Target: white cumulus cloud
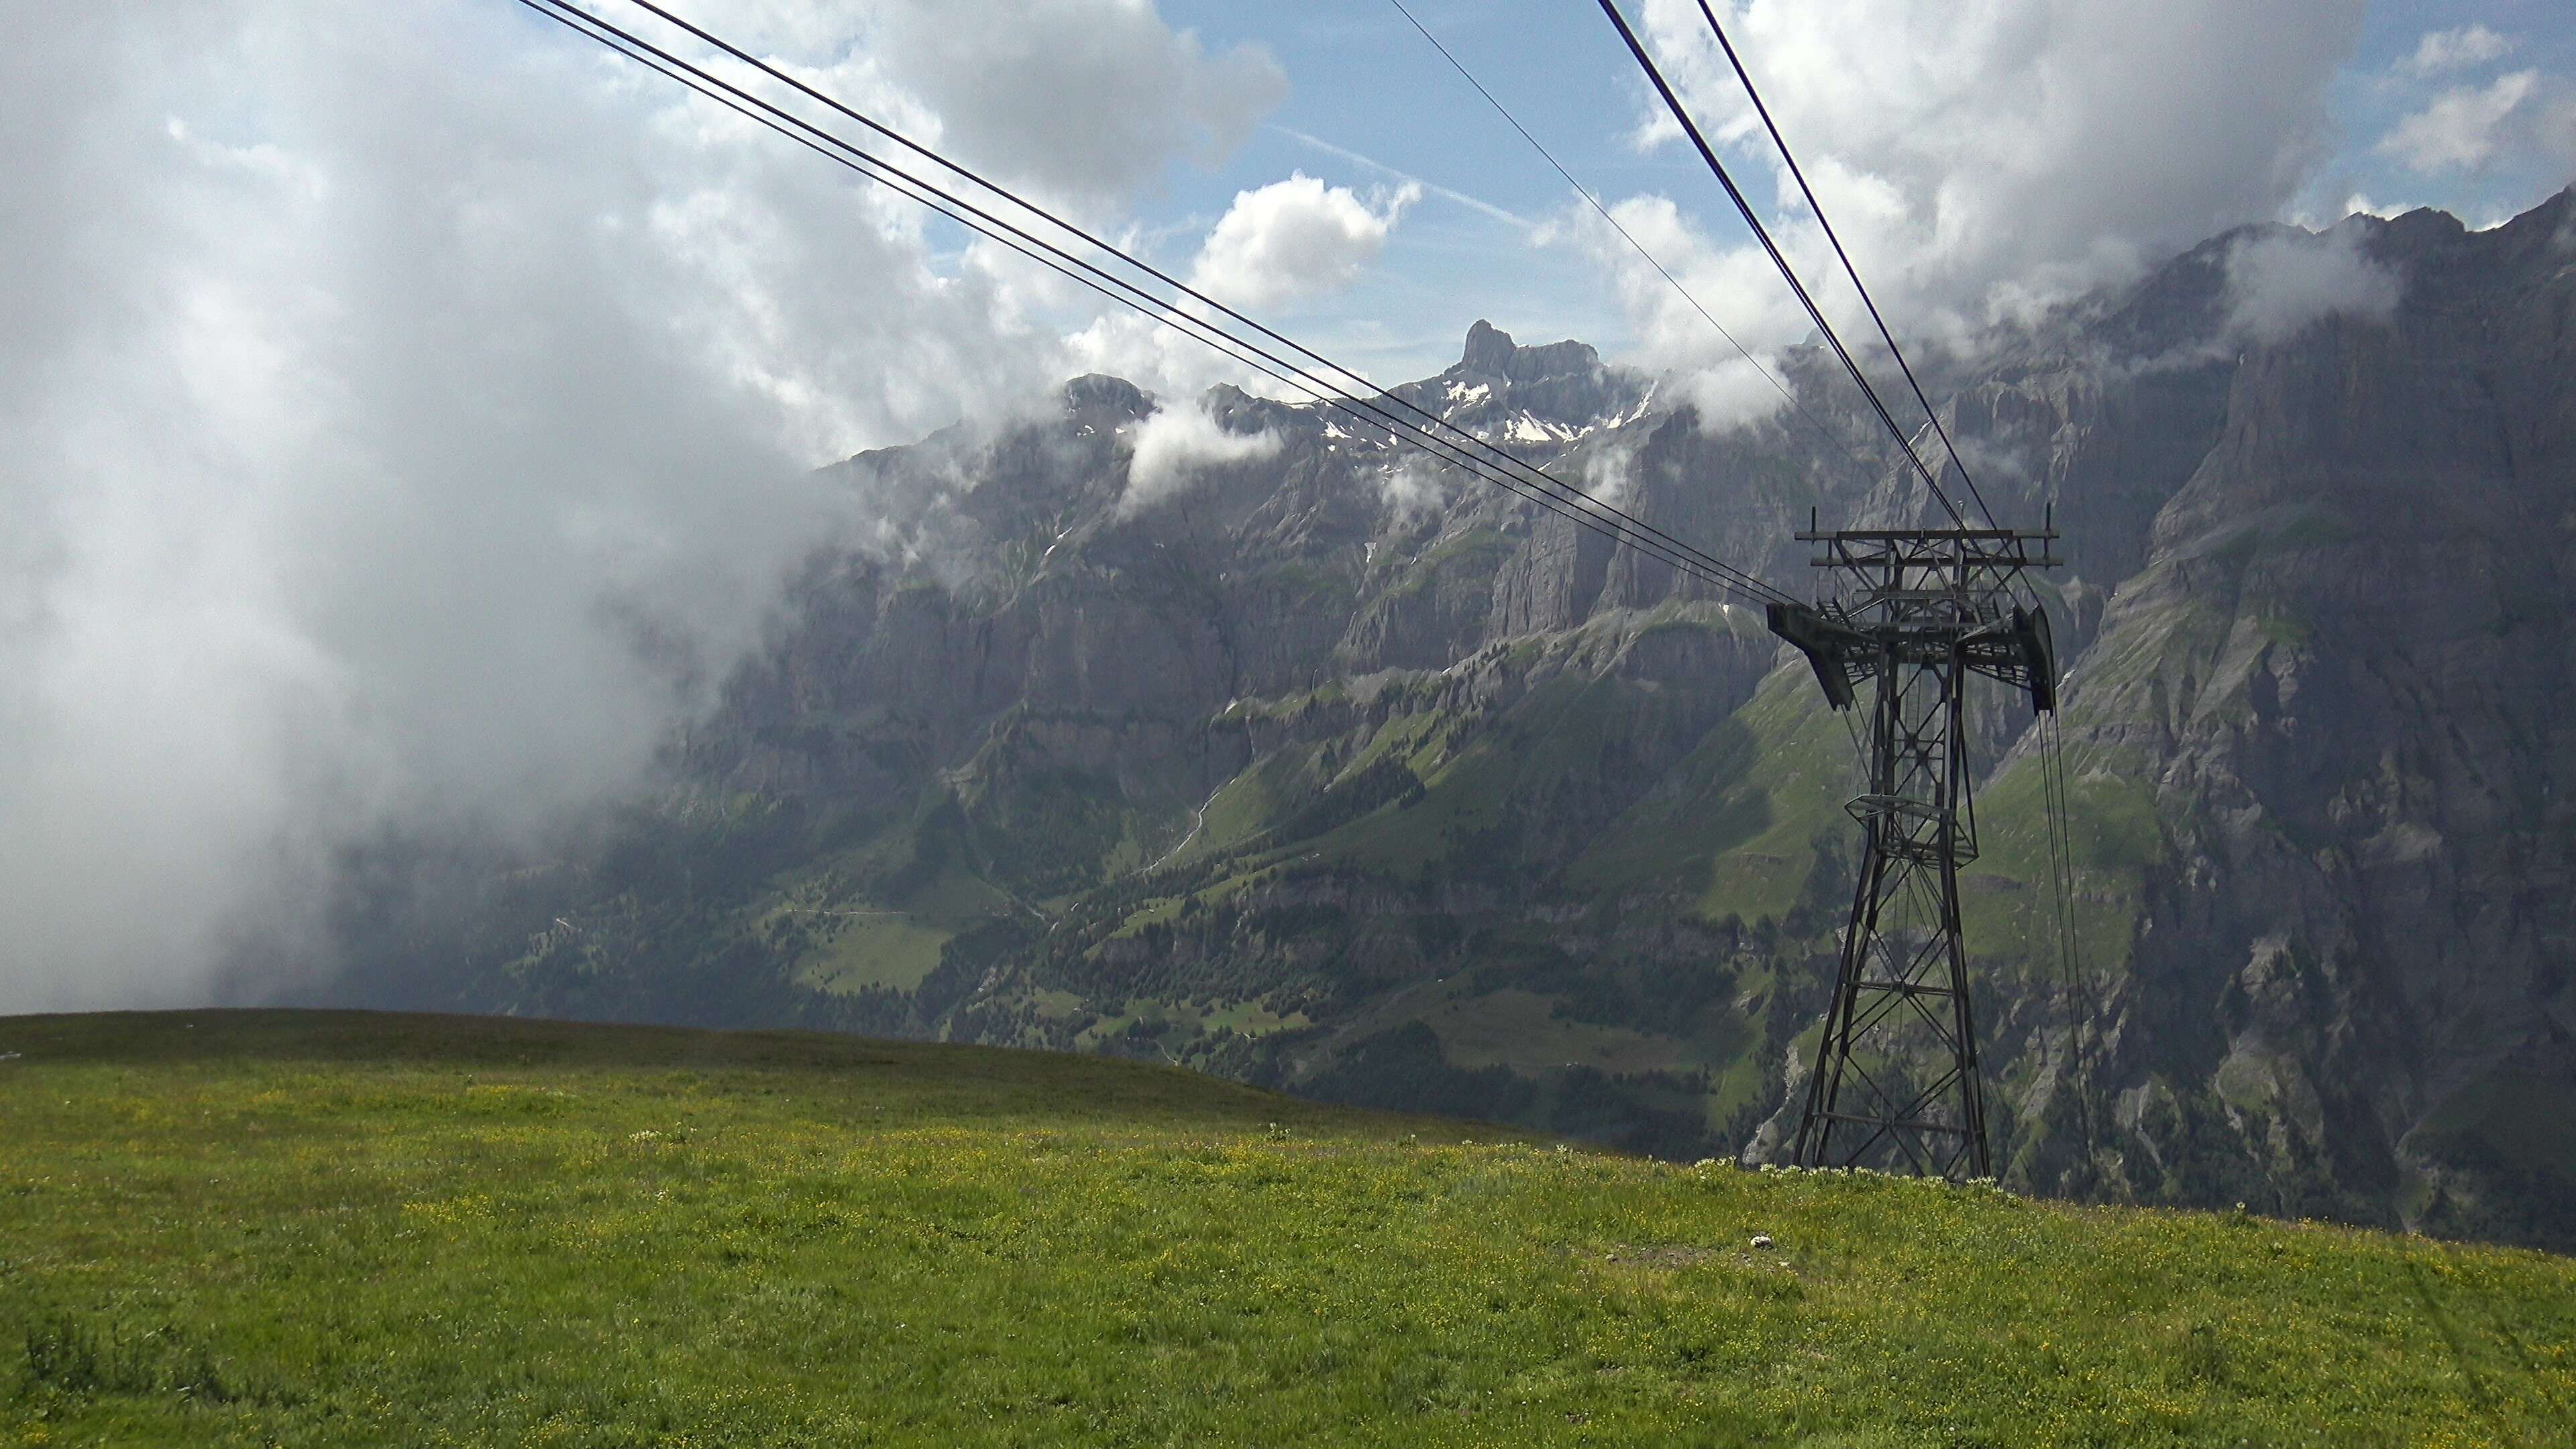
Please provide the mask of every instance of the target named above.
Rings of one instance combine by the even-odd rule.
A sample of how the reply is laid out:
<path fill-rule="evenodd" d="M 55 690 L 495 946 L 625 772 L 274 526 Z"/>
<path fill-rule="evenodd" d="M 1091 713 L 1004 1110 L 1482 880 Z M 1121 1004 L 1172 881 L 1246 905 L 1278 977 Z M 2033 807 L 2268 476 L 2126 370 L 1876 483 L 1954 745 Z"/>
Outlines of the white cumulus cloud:
<path fill-rule="evenodd" d="M 2423 108 L 2402 118 L 2378 144 L 2377 149 L 2420 175 L 2483 166 L 2497 153 L 2504 138 L 2506 123 L 2540 87 L 2540 77 L 2537 71 L 2525 70 L 2505 75 L 2482 87 L 2465 86 L 2448 89 Z"/>
<path fill-rule="evenodd" d="M 2399 66 L 2402 71 L 2421 78 L 2486 64 L 2501 58 L 2514 47 L 2511 40 L 2483 25 L 2474 24 L 2457 28 L 2425 32 L 2416 48 Z"/>
<path fill-rule="evenodd" d="M 1202 242 L 1186 275 L 1191 286 L 1233 308 L 1262 308 L 1323 297 L 1355 281 L 1381 251 L 1403 213 L 1423 193 L 1418 183 L 1365 193 L 1300 174 L 1238 194 Z M 1198 339 L 1138 314 L 1105 310 L 1066 340 L 1080 368 L 1131 379 L 1160 393 L 1192 396 L 1220 382 L 1260 395 L 1311 402 L 1310 393 L 1212 349 Z M 1184 304 L 1192 314 L 1216 315 L 1200 303 Z"/>
<path fill-rule="evenodd" d="M 1208 237 L 1193 266 L 1191 284 L 1211 295 L 1236 306 L 1260 306 L 1317 296 L 1348 286 L 1379 253 L 1402 213 L 1422 192 L 1413 184 L 1366 199 L 1348 187 L 1333 187 L 1300 172 L 1284 180 L 1238 194 Z"/>
<path fill-rule="evenodd" d="M 2364 0 L 2278 6 L 2211 0 L 2123 6 L 2083 0 L 1722 0 L 1715 6 L 1859 268 L 1908 347 L 1965 346 L 1981 328 L 2134 275 L 2157 258 L 2233 226 L 2279 216 L 2330 149 L 2326 88 L 2358 36 Z M 1692 0 L 1646 0 L 1646 36 L 1707 131 L 1757 193 L 1776 189 L 1775 234 L 1846 340 L 1858 345 L 1875 335 Z M 1775 274 L 1734 225 L 1649 213 L 1633 199 L 1619 213 L 1654 223 L 1671 248 L 1647 243 L 1749 348 L 1762 355 L 1803 337 L 1808 326 Z M 1658 360 L 1740 371 L 1706 389 L 1756 408 L 1769 388 L 1649 269 L 1572 221 L 1561 229 L 1621 269 L 1620 288 Z M 1639 132 L 1642 145 L 1671 144 L 1673 128 L 1651 118 Z"/>

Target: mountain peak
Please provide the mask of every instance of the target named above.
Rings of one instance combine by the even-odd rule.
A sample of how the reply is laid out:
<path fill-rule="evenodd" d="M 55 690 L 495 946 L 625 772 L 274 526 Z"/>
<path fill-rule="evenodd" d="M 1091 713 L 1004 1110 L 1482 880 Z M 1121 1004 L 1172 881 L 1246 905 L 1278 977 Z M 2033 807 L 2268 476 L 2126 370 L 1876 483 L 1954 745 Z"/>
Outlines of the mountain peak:
<path fill-rule="evenodd" d="M 1078 412 L 1090 409 L 1104 409 L 1132 418 L 1141 418 L 1154 410 L 1154 401 L 1128 380 L 1104 374 L 1094 373 L 1070 379 L 1061 389 L 1062 404 L 1067 412 Z"/>
<path fill-rule="evenodd" d="M 1498 329 L 1485 320 L 1479 318 L 1467 332 L 1462 353 L 1461 366 L 1468 371 L 1496 377 L 1507 377 L 1516 347 L 1511 335 Z"/>
<path fill-rule="evenodd" d="M 1467 332 L 1459 368 L 1469 373 L 1523 384 L 1561 375 L 1590 373 L 1599 367 L 1598 352 L 1587 344 L 1570 340 L 1539 346 L 1524 347 L 1516 345 L 1511 335 L 1480 319 Z"/>

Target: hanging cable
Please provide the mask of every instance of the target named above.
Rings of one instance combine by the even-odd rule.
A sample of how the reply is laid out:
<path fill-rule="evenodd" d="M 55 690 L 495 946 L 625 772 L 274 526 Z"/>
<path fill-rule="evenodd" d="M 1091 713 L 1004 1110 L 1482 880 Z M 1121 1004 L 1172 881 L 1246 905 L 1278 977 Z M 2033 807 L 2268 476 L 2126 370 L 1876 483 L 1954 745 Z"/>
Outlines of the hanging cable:
<path fill-rule="evenodd" d="M 1800 401 L 1782 380 L 1745 347 L 1675 275 L 1622 224 L 1604 203 L 1565 167 L 1401 0 L 1388 0 L 1459 75 L 1501 116 L 1596 213 L 1784 399 L 1821 437 L 1857 469 L 1874 474 L 1876 469 L 1852 453 L 1847 445 Z"/>
<path fill-rule="evenodd" d="M 1162 284 L 1340 377 L 1359 388 L 1422 420 L 1423 424 L 1456 433 L 1476 452 L 1545 489 L 1585 502 L 1591 510 L 1620 519 L 1624 526 L 1700 558 L 1716 571 L 1738 577 L 1755 598 L 1787 601 L 1791 596 L 1619 509 L 1603 503 L 1549 475 L 1504 450 L 1397 395 L 1379 389 L 1366 378 L 1014 192 L 1008 188 L 906 136 L 650 0 L 626 0 L 635 6 L 777 81 L 784 84 Z M 565 0 L 546 0 L 549 5 L 580 15 L 588 14 Z M 949 194 L 926 182 L 917 183 L 945 198 Z M 814 129 L 799 118 L 787 117 L 802 128 Z M 1243 343 L 1272 356 L 1258 344 Z M 749 94 L 718 80 L 738 94 Z M 1119 286 L 1138 291 L 1123 280 Z M 837 145 L 851 144 L 834 136 Z"/>
<path fill-rule="evenodd" d="M 1934 428 L 1950 460 L 1990 528 L 1997 525 L 1962 458 L 1912 370 L 1798 164 L 1708 1 L 1696 0 L 1700 10 L 1831 245 L 1910 388 Z"/>
<path fill-rule="evenodd" d="M 1778 589 L 1580 491 L 1466 431 L 1382 391 L 1364 398 L 1031 233 L 592 14 L 563 0 L 520 0 L 530 8 L 663 74 L 930 208 L 1327 405 L 1478 477 L 1727 592 L 1761 603 L 1783 596 Z M 1390 401 L 1457 436 L 1442 436 L 1389 410 Z M 1012 194 L 993 187 L 1005 199 L 1040 217 L 1048 214 Z M 1099 248 L 1145 272 L 1153 269 L 1094 239 Z M 1297 348 L 1347 377 L 1358 376 L 1305 349 Z"/>
<path fill-rule="evenodd" d="M 1697 6 L 1801 192 L 1948 456 L 1989 528 L 1998 525 L 1956 445 L 1905 358 L 1897 342 L 1738 53 L 1708 0 L 1696 0 Z M 2040 753 L 2059 926 L 2061 960 L 2070 996 L 2081 988 L 2090 995 L 2081 964 L 2080 934 L 2074 925 L 2073 852 L 2070 796 L 2063 755 L 2062 730 L 2053 711 L 2040 719 Z M 2016 577 L 2033 608 L 2041 606 L 2035 589 Z"/>
<path fill-rule="evenodd" d="M 525 5 L 665 75 L 824 156 L 1018 252 L 1113 301 L 1135 308 L 1155 321 L 1350 416 L 1362 426 L 1386 431 L 1390 445 L 1404 443 L 1398 431 L 1345 399 L 1233 349 L 1233 340 L 1180 312 L 1156 313 L 1038 250 L 948 208 L 935 199 L 908 190 L 902 181 L 878 174 L 863 162 L 832 152 L 694 78 L 627 47 L 611 35 L 595 34 L 534 0 L 520 0 Z M 1516 480 L 1485 475 L 1473 458 L 1459 457 L 1446 441 L 1432 439 L 1418 444 L 1448 466 L 1458 467 L 1561 515 L 1585 521 L 1550 497 L 1534 493 Z M 1687 560 L 1665 555 L 1651 542 L 1623 538 L 1619 540 L 1680 570 L 1732 590 L 1732 582 L 1708 577 Z"/>
<path fill-rule="evenodd" d="M 1846 371 L 1929 490 L 1961 529 L 1969 528 L 1967 520 L 1940 485 L 1937 475 L 1927 466 L 1795 272 L 1724 165 L 1613 0 L 1597 0 L 1635 59 L 1714 175 Z"/>
<path fill-rule="evenodd" d="M 1956 445 L 1911 368 L 1851 258 L 1759 92 L 1743 62 L 1707 0 L 1696 0 L 1697 6 L 1816 219 L 1943 448 L 1950 466 L 1955 469 L 1989 529 L 1999 526 Z M 2016 576 L 2012 585 L 2034 609 L 2040 607 L 2037 590 Z M 1932 486 L 1936 497 L 1963 527 L 1967 524 L 1935 482 Z M 1668 87 L 1663 89 L 1659 75 L 1656 81 L 1686 127 L 1690 125 Z M 1702 149 L 1715 167 L 1716 161 L 1703 142 Z M 1925 474 L 1927 483 L 1933 482 L 1928 470 Z M 1696 128 L 1692 128 L 1693 139 L 1698 140 Z M 1612 0 L 1601 0 L 1606 9 Z"/>
<path fill-rule="evenodd" d="M 1359 421 L 1389 431 L 1391 442 L 1407 437 L 1452 465 L 1466 467 L 1485 480 L 1524 492 L 1493 473 L 1497 462 L 1521 474 L 1520 483 L 1535 483 L 1553 497 L 1530 495 L 1532 500 L 1578 519 L 1606 520 L 1600 530 L 1664 561 L 1750 597 L 1766 598 L 1777 592 L 1737 569 L 1571 487 L 1478 437 L 1387 393 L 1364 399 L 1141 288 L 883 160 L 826 131 L 694 66 L 563 0 L 547 0 L 533 9 L 568 12 L 627 44 L 619 48 L 632 55 L 637 47 L 670 64 L 655 66 L 669 76 L 676 65 L 698 79 L 691 87 L 705 93 L 709 82 L 867 163 L 862 174 L 888 173 L 929 193 L 926 197 L 889 182 L 898 191 L 1027 255 L 1031 245 L 1101 279 L 1125 294 L 1114 298 L 1322 401 L 1328 396 L 1361 410 Z M 1387 411 L 1384 403 L 1396 403 L 1456 435 L 1455 439 L 1438 436 Z M 1151 270 L 1102 243 L 1115 259 Z M 1029 204 L 1005 192 L 1011 203 L 1035 211 Z M 1296 376 L 1283 376 L 1282 365 Z"/>
<path fill-rule="evenodd" d="M 2063 865 L 2058 882 L 2061 928 L 2061 963 L 2069 994 L 2069 1030 L 2079 1127 L 2087 1166 L 2099 1181 L 2100 1130 L 2096 1114 L 2096 1081 L 2087 1028 L 2098 1029 L 2103 1011 L 2083 962 L 2080 933 L 2075 922 L 2075 863 L 2071 828 L 2072 808 L 2070 781 L 2066 771 L 2061 725 L 2053 712 L 2043 720 L 2043 768 L 2054 787 L 2055 801 L 2049 815 L 2054 834 L 2053 852 Z"/>
<path fill-rule="evenodd" d="M 2099 1022 L 2100 1009 L 2082 962 L 2081 933 L 2077 926 L 2070 787 L 2056 710 L 2040 715 L 2037 765 L 2040 769 L 2060 970 L 2068 1012 L 2067 1061 L 2087 1166 L 2099 1177 L 2098 1135 L 2093 1113 L 2094 1084 L 2085 1027 Z M 1990 529 L 1998 527 L 1993 513 L 1866 285 L 1708 0 L 1695 2 L 1834 251 L 1978 511 Z M 1631 52 L 1751 227 L 1881 418 L 1894 430 L 1894 421 L 1767 234 L 1681 102 L 1611 0 L 1599 0 Z M 1924 483 L 1963 529 L 1966 521 L 1909 441 L 1900 438 Z M 2044 607 L 2035 588 L 2016 576 L 2012 586 L 2034 610 Z"/>

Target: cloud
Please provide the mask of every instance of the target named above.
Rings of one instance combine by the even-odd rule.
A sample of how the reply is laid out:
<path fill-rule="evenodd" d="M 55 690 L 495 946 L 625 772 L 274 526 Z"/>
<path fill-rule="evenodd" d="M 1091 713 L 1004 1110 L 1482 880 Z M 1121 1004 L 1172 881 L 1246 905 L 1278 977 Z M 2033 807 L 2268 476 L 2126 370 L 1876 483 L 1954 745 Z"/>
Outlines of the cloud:
<path fill-rule="evenodd" d="M 629 786 L 762 629 L 782 574 L 818 542 L 869 527 L 810 467 L 1038 393 L 1072 369 L 1043 293 L 983 252 L 948 253 L 917 211 L 509 6 L 450 0 L 386 7 L 250 0 L 231 5 L 39 6 L 0 61 L 0 131 L 12 137 L 11 178 L 0 194 L 0 682 L 0 1011 L 207 1000 L 220 962 L 252 940 L 294 946 L 344 848 L 395 827 L 536 838 L 559 813 Z M 1134 0 L 1095 0 L 1128 68 L 1095 53 L 1085 75 L 1171 82 L 1184 100 L 1100 145 L 1129 148 L 1114 168 L 1069 139 L 1018 160 L 1061 193 L 1096 196 L 1235 133 L 1241 58 L 1205 58 Z M 943 74 L 940 57 L 850 41 L 862 20 L 900 40 L 905 14 L 744 5 L 709 18 L 893 117 L 1007 140 L 1039 120 Z M 1078 10 L 1062 0 L 1031 22 L 1054 35 Z"/>
<path fill-rule="evenodd" d="M 1349 284 L 1375 259 L 1404 212 L 1423 192 L 1417 183 L 1365 193 L 1333 186 L 1299 172 L 1287 179 L 1239 193 L 1205 238 L 1187 274 L 1190 285 L 1233 307 L 1258 308 L 1319 298 Z M 1067 339 L 1069 351 L 1081 369 L 1119 376 L 1166 395 L 1195 395 L 1221 382 L 1264 397 L 1307 403 L 1312 395 L 1223 355 L 1193 337 L 1140 315 L 1116 310 L 1103 312 Z M 1194 302 L 1184 304 L 1192 313 L 1215 317 L 1214 311 Z"/>
<path fill-rule="evenodd" d="M 2367 255 L 2362 246 L 2366 224 L 2348 224 L 2317 235 L 2297 230 L 2270 230 L 2238 241 L 2226 258 L 2227 336 L 2257 345 L 2277 345 L 2327 317 L 2341 315 L 2384 324 L 2393 315 L 2402 294 L 2402 281 L 2394 271 Z"/>
<path fill-rule="evenodd" d="M 2364 0 L 2281 6 L 2195 0 L 2156 5 L 2109 5 L 2076 0 L 2005 0 L 1969 7 L 1929 0 L 1727 0 L 1718 11 L 1874 293 L 1909 344 L 1966 346 L 1980 328 L 2136 275 L 2148 262 L 2230 227 L 2279 215 L 2329 150 L 2327 86 L 2359 36 Z M 1835 266 L 1692 0 L 1646 0 L 1647 37 L 1702 121 L 1749 181 L 1769 177 L 1785 201 L 1774 210 L 1782 245 L 1849 341 L 1872 331 Z M 1779 279 L 1732 267 L 1699 296 L 1758 352 L 1781 345 L 1782 313 L 1751 290 L 1783 294 Z M 1657 301 L 1652 326 L 1680 317 Z M 1664 284 L 1621 286 L 1632 300 Z M 1670 132 L 1648 126 L 1645 141 L 1661 145 Z"/>
<path fill-rule="evenodd" d="M 2397 66 L 2400 71 L 2419 77 L 2427 77 L 2486 64 L 2501 58 L 2513 48 L 2513 41 L 2482 25 L 2473 24 L 2455 29 L 2426 32 L 2420 39 L 2414 52 Z"/>
<path fill-rule="evenodd" d="M 1366 200 L 1347 187 L 1331 187 L 1300 172 L 1285 180 L 1238 194 L 1208 237 L 1193 266 L 1192 285 L 1235 306 L 1264 306 L 1318 296 L 1347 286 L 1376 258 L 1403 211 L 1422 194 L 1419 186 L 1409 184 Z"/>
<path fill-rule="evenodd" d="M 2504 138 L 2505 124 L 2539 88 L 2540 77 L 2537 71 L 2525 70 L 2500 77 L 2485 87 L 2458 87 L 2447 90 L 2422 109 L 2403 117 L 2375 147 L 2419 175 L 2481 167 L 2496 155 Z"/>
<path fill-rule="evenodd" d="M 2531 136 L 2536 160 L 2563 186 L 2566 178 L 2576 171 L 2576 88 L 2560 82 L 2549 88 L 2553 93 L 2533 118 Z"/>
<path fill-rule="evenodd" d="M 1061 199 L 1093 209 L 1116 202 L 1156 179 L 1176 155 L 1210 163 L 1234 151 L 1251 129 L 1287 98 L 1287 80 L 1266 52 L 1242 45 L 1211 55 L 1192 32 L 1169 27 L 1146 0 L 894 0 L 872 6 L 875 46 L 899 59 L 897 78 L 936 117 L 942 146 L 969 164 L 1005 179 L 1035 183 Z"/>
<path fill-rule="evenodd" d="M 1781 404 L 1780 392 L 1736 346 L 1765 359 L 1806 336 L 1811 326 L 1766 259 L 1755 247 L 1721 247 L 1666 197 L 1627 198 L 1611 206 L 1616 228 L 1587 206 L 1568 207 L 1538 235 L 1542 244 L 1574 245 L 1590 256 L 1610 277 L 1617 298 L 1636 328 L 1635 361 L 1681 374 L 1683 393 L 1696 407 L 1703 425 L 1721 429 L 1765 414 Z M 1735 342 L 1722 338 L 1693 303 L 1704 306 Z M 1640 258 L 1629 237 L 1655 257 L 1663 271 Z M 1678 281 L 1689 296 L 1677 292 L 1664 273 Z"/>
<path fill-rule="evenodd" d="M 1275 456 L 1282 442 L 1276 433 L 1266 430 L 1249 434 L 1232 432 L 1211 415 L 1202 402 L 1161 408 L 1127 431 L 1132 445 L 1128 482 L 1116 508 L 1127 517 L 1179 493 L 1207 469 Z"/>
<path fill-rule="evenodd" d="M 1585 458 L 1582 468 L 1582 491 L 1594 501 L 1613 508 L 1624 507 L 1633 491 L 1636 472 L 1636 450 L 1633 446 L 1616 445 L 1601 449 Z"/>
<path fill-rule="evenodd" d="M 1307 396 L 1232 360 L 1190 336 L 1131 312 L 1105 309 L 1066 340 L 1077 371 L 1117 376 L 1160 395 L 1192 396 L 1218 384 L 1230 384 L 1261 396 L 1282 396 L 1294 401 L 1305 401 Z"/>
<path fill-rule="evenodd" d="M 1528 219 L 1485 200 L 1451 188 L 1432 183 L 1364 154 L 1294 129 L 1273 123 L 1269 129 L 1317 151 L 1390 178 L 1401 186 L 1443 198 L 1489 219 L 1526 231 L 1533 225 Z"/>
<path fill-rule="evenodd" d="M 1372 479 L 1380 496 L 1398 527 L 1407 527 L 1439 511 L 1449 493 L 1443 476 L 1448 467 L 1417 456 L 1407 455 L 1398 461 L 1386 464 L 1373 473 Z"/>

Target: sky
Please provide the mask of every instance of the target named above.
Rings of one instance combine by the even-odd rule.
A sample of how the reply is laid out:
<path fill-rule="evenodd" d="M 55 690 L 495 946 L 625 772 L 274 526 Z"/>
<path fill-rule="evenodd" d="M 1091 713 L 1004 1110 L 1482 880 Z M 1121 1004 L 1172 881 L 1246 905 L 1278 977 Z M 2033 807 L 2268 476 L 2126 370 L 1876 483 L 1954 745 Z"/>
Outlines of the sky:
<path fill-rule="evenodd" d="M 28 8 L 0 69 L 0 613 L 0 1011 L 253 997 L 328 968 L 320 925 L 344 859 L 387 833 L 469 835 L 538 850 L 567 816 L 648 779 L 654 753 L 772 624 L 785 572 L 825 542 L 899 555 L 922 544 L 814 479 L 816 464 L 1039 403 L 1066 376 L 1112 370 L 1182 402 L 1225 372 L 1201 353 L 570 36 L 512 0 L 164 0 Z M 1713 427 L 1770 406 L 1755 373 L 1447 64 L 1388 0 L 834 0 L 679 0 L 689 14 L 836 95 L 1120 238 L 1174 273 L 1390 383 L 1439 371 L 1479 316 L 1534 342 L 1572 335 L 1680 379 Z M 2227 227 L 2432 204 L 2488 226 L 2565 186 L 2576 163 L 2576 35 L 2557 0 L 2463 4 L 2198 0 L 1725 0 L 1719 12 L 1907 345 L 1972 352 L 1988 329 L 2106 285 Z M 1807 327 L 1590 5 L 1407 0 L 1424 23 L 1752 353 L 1795 345 Z M 1688 0 L 1623 1 L 1830 311 L 1853 308 Z M 2326 310 L 2384 310 L 2402 284 L 2347 251 L 2281 242 L 2241 257 L 2243 326 L 2272 336 Z M 1182 407 L 1139 438 L 1141 486 L 1224 441 Z"/>
<path fill-rule="evenodd" d="M 1392 379 L 1424 375 L 1452 361 L 1465 325 L 1481 315 L 1528 341 L 1573 336 L 1633 354 L 1650 330 L 1622 299 L 1598 256 L 1563 239 L 1571 195 L 1562 178 L 1470 88 L 1389 0 L 1315 0 L 1292 7 L 1191 0 L 1162 10 L 1211 45 L 1260 45 L 1292 81 L 1287 97 L 1224 169 L 1179 168 L 1139 208 L 1180 247 L 1220 216 L 1237 193 L 1299 171 L 1355 192 L 1416 179 L 1426 188 L 1359 285 L 1300 311 L 1294 320 Z M 1927 48 L 1983 19 L 2000 31 L 2031 17 L 2065 31 L 2061 45 L 2093 42 L 2116 64 L 2127 46 L 2155 57 L 2153 32 L 2182 30 L 2175 68 L 2207 63 L 2191 53 L 2245 38 L 2243 11 L 2268 11 L 2281 24 L 2260 57 L 2292 56 L 2284 82 L 2318 81 L 2316 153 L 2298 166 L 2273 215 L 2318 226 L 2356 210 L 2448 209 L 2476 226 L 2506 220 L 2576 179 L 2576 126 L 2570 123 L 2576 35 L 2562 0 L 2341 4 L 2296 0 L 2274 6 L 1801 3 L 1751 6 L 1755 15 L 1806 11 L 1806 33 L 1761 46 L 1741 4 L 1718 7 L 1791 142 L 1813 157 L 1854 128 L 1814 114 L 1832 103 L 1803 82 L 1808 71 L 1845 65 L 1864 88 L 1875 67 L 1807 49 L 1808 38 L 1881 33 L 1876 50 Z M 1742 230 L 1694 151 L 1666 133 L 1649 149 L 1637 142 L 1656 100 L 1591 0 L 1530 4 L 1406 0 L 1411 11 L 1575 177 L 1606 201 L 1651 194 L 1670 198 L 1705 237 L 1740 245 Z M 2052 60 L 2050 41 L 1997 42 L 1960 69 L 1959 80 L 2007 93 L 2031 86 Z M 2148 139 L 2201 118 L 2156 109 L 2189 93 L 2170 84 L 2104 114 L 2145 120 Z M 1779 214 L 1767 149 L 1744 143 L 1726 154 L 1766 215 Z M 1695 8 L 1631 4 L 1629 13 L 1652 15 L 1665 36 L 1698 28 Z M 2064 20 L 2087 12 L 2134 18 L 2088 37 Z M 2043 176 L 2048 186 L 2122 185 L 2120 175 Z M 1553 244 L 1531 242 L 1554 222 Z"/>

